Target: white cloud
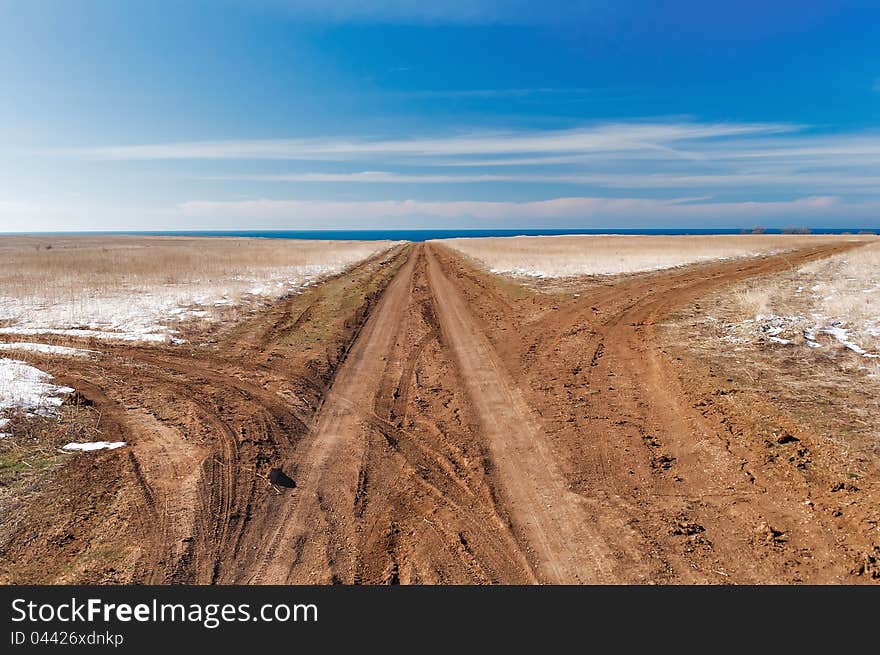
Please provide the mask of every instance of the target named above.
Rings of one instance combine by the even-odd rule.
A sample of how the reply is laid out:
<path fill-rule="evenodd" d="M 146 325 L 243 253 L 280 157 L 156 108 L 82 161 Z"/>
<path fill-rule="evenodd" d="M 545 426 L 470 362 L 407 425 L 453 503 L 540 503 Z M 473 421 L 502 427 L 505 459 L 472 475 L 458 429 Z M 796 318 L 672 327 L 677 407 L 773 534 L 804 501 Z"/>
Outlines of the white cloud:
<path fill-rule="evenodd" d="M 437 218 L 441 219 L 462 218 L 485 219 L 491 221 L 512 221 L 538 219 L 591 219 L 630 218 L 653 220 L 676 218 L 731 218 L 793 215 L 808 216 L 826 213 L 830 210 L 845 210 L 834 196 L 820 196 L 773 202 L 750 202 L 706 203 L 704 198 L 649 199 L 628 198 L 575 197 L 525 202 L 493 201 L 443 201 L 429 202 L 413 200 L 351 201 L 255 200 L 233 201 L 189 201 L 179 206 L 184 216 L 256 221 L 263 220 L 285 220 L 290 225 L 319 224 L 323 221 L 352 220 L 368 222 L 383 219 Z"/>
<path fill-rule="evenodd" d="M 277 199 L 221 200 L 195 200 L 161 208 L 62 204 L 0 203 L 0 232 L 84 230 L 254 230 L 340 229 L 497 228 L 548 227 L 565 228 L 640 227 L 746 227 L 759 223 L 771 226 L 789 224 L 831 227 L 880 227 L 880 202 L 845 202 L 834 196 L 816 196 L 774 201 L 713 202 L 710 197 L 644 198 L 607 198 L 583 196 L 521 202 L 469 200 L 431 201 L 389 199 L 360 201 Z"/>

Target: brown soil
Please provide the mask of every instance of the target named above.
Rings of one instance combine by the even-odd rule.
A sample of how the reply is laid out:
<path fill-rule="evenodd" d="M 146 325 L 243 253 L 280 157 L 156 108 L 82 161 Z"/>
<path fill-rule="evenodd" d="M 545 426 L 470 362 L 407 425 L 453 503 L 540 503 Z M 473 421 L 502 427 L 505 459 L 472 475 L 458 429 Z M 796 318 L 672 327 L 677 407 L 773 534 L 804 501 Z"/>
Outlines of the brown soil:
<path fill-rule="evenodd" d="M 665 344 L 655 324 L 710 291 L 851 247 L 829 244 L 780 255 L 583 283 L 552 294 L 519 286 L 482 271 L 441 245 L 403 246 L 220 332 L 205 346 L 157 347 L 99 344 L 104 354 L 93 360 L 40 360 L 40 366 L 77 389 L 101 419 L 101 434 L 130 442 L 118 451 L 73 455 L 41 474 L 13 481 L 0 498 L 0 580 L 11 582 L 263 583 L 854 583 L 879 577 L 877 540 L 863 521 L 842 522 L 828 508 L 847 488 L 831 491 L 842 475 L 834 443 L 811 436 L 778 408 L 754 395 L 741 402 L 732 380 L 709 370 L 705 359 Z M 859 491 L 863 506 L 877 506 L 877 489 Z"/>

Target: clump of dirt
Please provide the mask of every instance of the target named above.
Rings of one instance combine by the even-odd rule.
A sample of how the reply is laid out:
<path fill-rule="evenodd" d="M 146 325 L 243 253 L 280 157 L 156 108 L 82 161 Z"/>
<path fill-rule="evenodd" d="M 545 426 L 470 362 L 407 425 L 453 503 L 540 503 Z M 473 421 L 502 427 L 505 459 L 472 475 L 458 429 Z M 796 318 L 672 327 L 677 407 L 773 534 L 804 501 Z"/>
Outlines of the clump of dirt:
<path fill-rule="evenodd" d="M 763 521 L 755 530 L 755 538 L 757 541 L 780 547 L 786 544 L 789 540 L 785 531 L 774 527 Z"/>

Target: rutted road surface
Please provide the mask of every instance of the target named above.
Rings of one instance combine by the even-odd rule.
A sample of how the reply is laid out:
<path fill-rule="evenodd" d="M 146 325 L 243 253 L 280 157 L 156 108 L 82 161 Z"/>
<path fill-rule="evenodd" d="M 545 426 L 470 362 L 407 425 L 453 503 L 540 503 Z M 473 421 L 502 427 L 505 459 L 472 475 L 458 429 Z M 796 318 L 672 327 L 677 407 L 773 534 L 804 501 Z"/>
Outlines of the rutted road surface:
<path fill-rule="evenodd" d="M 764 456 L 745 426 L 749 407 L 726 414 L 708 410 L 698 396 L 697 369 L 662 352 L 653 326 L 677 308 L 723 286 L 838 252 L 850 246 L 822 246 L 776 256 L 701 265 L 619 279 L 612 285 L 585 282 L 575 293 L 546 294 L 526 290 L 487 274 L 444 247 L 430 243 L 395 249 L 301 296 L 283 301 L 207 349 L 106 346 L 100 362 L 73 362 L 58 378 L 80 390 L 132 445 L 129 456 L 106 452 L 98 462 L 118 468 L 119 492 L 112 507 L 85 527 L 81 517 L 69 517 L 82 552 L 92 549 L 100 532 L 137 545 L 118 555 L 110 581 L 253 583 L 619 583 L 848 581 L 848 557 L 862 545 L 860 535 L 843 535 L 802 499 L 827 478 L 821 469 L 799 478 L 758 473 L 754 464 Z M 4 547 L 4 564 L 39 553 L 50 563 L 61 552 L 47 536 L 38 549 L 14 538 Z M 296 484 L 272 484 L 271 472 L 280 467 Z M 81 565 L 78 580 L 99 574 Z"/>
<path fill-rule="evenodd" d="M 570 490 L 546 441 L 545 431 L 508 374 L 494 349 L 479 327 L 460 294 L 441 270 L 434 255 L 428 254 L 429 277 L 444 334 L 457 362 L 480 423 L 481 431 L 488 443 L 504 490 L 508 494 L 510 511 L 515 525 L 533 554 L 540 580 L 549 583 L 596 583 L 613 581 L 608 561 L 610 554 L 601 537 L 591 530 L 581 498 Z"/>
<path fill-rule="evenodd" d="M 264 552 L 259 570 L 248 582 L 281 584 L 293 581 L 319 583 L 354 582 L 358 541 L 354 523 L 358 475 L 365 445 L 361 434 L 365 425 L 369 427 L 372 399 L 376 392 L 376 382 L 382 375 L 386 356 L 394 347 L 410 293 L 413 263 L 410 258 L 387 288 L 363 328 L 340 369 L 315 419 L 302 455 L 284 463 L 288 470 L 294 471 L 298 486 L 296 498 L 288 501 L 290 512 L 282 514 L 276 528 L 266 535 L 268 547 Z"/>

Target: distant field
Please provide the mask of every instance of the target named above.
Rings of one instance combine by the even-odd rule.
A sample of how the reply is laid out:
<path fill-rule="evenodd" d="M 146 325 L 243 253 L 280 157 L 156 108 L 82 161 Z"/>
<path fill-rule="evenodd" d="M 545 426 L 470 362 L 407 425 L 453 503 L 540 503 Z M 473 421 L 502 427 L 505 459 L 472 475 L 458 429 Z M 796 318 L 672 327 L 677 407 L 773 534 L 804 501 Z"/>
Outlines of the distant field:
<path fill-rule="evenodd" d="M 496 238 L 461 238 L 444 240 L 443 243 L 482 263 L 493 272 L 521 277 L 554 278 L 588 275 L 613 275 L 663 269 L 699 262 L 780 252 L 799 247 L 851 240 L 868 240 L 876 238 L 869 236 L 806 235 L 699 235 L 659 236 L 579 235 L 575 236 L 548 236 Z"/>
<path fill-rule="evenodd" d="M 390 242 L 267 240 L 260 239 L 97 236 L 47 237 L 0 237 L 0 333 L 13 334 L 62 333 L 71 336 L 157 341 L 172 339 L 175 324 L 185 319 L 209 320 L 228 316 L 238 306 L 278 297 L 300 289 L 389 247 Z"/>

